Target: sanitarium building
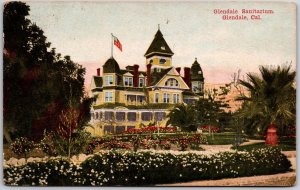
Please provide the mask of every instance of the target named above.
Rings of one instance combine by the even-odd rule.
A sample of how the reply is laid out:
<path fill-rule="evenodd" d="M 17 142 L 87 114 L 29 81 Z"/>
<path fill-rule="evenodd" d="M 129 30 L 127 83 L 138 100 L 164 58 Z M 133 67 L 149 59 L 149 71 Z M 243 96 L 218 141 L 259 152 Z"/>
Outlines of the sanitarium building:
<path fill-rule="evenodd" d="M 190 67 L 184 67 L 183 72 L 183 77 L 180 75 L 181 67 L 174 67 L 172 61 L 173 52 L 168 45 L 159 28 L 152 42 L 145 54 L 146 71 L 139 70 L 139 65 L 127 65 L 125 69 L 121 69 L 117 61 L 112 57 L 107 60 L 103 66 L 103 72 L 101 76 L 101 68 L 97 69 L 97 76 L 93 76 L 90 87 L 92 96 L 95 100 L 92 106 L 91 113 L 92 116 L 91 123 L 95 128 L 89 130 L 92 134 L 97 136 L 109 133 L 118 133 L 131 128 L 138 128 L 144 125 L 155 122 L 159 126 L 165 126 L 169 110 L 173 108 L 175 104 L 186 103 L 191 103 L 199 98 L 199 96 L 203 96 L 204 82 L 203 72 L 196 58 Z"/>

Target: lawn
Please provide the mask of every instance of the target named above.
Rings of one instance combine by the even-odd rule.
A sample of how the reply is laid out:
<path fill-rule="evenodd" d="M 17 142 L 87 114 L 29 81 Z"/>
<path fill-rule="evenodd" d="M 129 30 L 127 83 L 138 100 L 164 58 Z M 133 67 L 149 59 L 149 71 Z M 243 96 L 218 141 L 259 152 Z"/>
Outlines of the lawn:
<path fill-rule="evenodd" d="M 213 136 L 207 136 L 208 144 L 211 145 L 226 145 L 233 144 L 235 143 L 236 133 L 230 132 L 226 132 L 224 133 L 214 133 Z M 244 140 L 246 137 L 244 134 L 243 136 L 241 135 L 243 138 Z"/>
<path fill-rule="evenodd" d="M 266 146 L 264 142 L 260 143 L 259 143 L 247 145 L 237 147 L 236 149 L 240 151 L 247 151 L 260 148 L 264 148 L 269 147 L 267 144 Z M 295 142 L 284 141 L 280 141 L 278 147 L 283 151 L 292 151 L 296 150 L 296 146 Z"/>

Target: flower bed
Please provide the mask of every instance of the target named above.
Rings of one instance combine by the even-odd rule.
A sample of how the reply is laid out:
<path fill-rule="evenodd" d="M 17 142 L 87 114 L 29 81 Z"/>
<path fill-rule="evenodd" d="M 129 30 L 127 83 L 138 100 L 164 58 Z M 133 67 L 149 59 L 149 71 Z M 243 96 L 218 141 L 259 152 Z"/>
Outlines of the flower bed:
<path fill-rule="evenodd" d="M 172 127 L 161 127 L 151 126 L 147 126 L 149 127 L 135 129 L 133 128 L 134 129 L 129 129 L 121 133 L 124 134 L 137 134 L 154 133 L 158 133 L 156 132 L 165 133 L 172 133 L 176 132 L 176 128 Z"/>
<path fill-rule="evenodd" d="M 142 136 L 138 134 L 128 134 L 125 136 L 118 136 L 100 137 L 95 139 L 89 143 L 86 149 L 86 153 L 90 154 L 94 153 L 95 149 L 101 150 L 106 149 L 110 150 L 123 149 L 129 150 L 140 149 L 156 149 L 158 148 L 166 150 L 170 149 L 172 144 L 177 146 L 179 150 L 185 151 L 189 148 L 194 150 L 198 149 L 199 151 L 203 149 L 199 146 L 202 144 L 207 144 L 207 139 L 205 135 L 199 134 L 173 134 L 171 136 L 164 134 L 159 136 L 155 135 L 144 135 Z"/>
<path fill-rule="evenodd" d="M 168 153 L 136 152 L 118 152 L 110 151 L 105 153 L 101 153 L 87 159 L 78 166 L 63 160 L 35 163 L 29 163 L 23 166 L 4 168 L 4 181 L 6 185 L 72 185 L 99 186 L 118 185 L 127 186 L 148 185 L 196 180 L 213 179 L 247 176 L 272 174 L 289 171 L 291 166 L 287 158 L 277 148 L 264 148 L 242 153 L 238 152 L 223 152 L 209 156 L 196 154 L 182 154 L 176 155 Z"/>
<path fill-rule="evenodd" d="M 212 132 L 218 132 L 221 130 L 217 127 L 215 126 L 201 126 L 200 129 L 205 132 L 209 132 L 209 130 Z"/>

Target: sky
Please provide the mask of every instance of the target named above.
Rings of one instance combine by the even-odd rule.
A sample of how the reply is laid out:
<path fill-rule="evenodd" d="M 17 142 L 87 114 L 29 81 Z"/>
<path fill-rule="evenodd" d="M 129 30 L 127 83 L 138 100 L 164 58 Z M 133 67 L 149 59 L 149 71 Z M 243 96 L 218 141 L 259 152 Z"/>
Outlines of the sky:
<path fill-rule="evenodd" d="M 122 68 L 128 65 L 139 64 L 141 70 L 145 70 L 145 53 L 153 39 L 159 25 L 164 37 L 174 54 L 172 63 L 174 67 L 190 67 L 196 58 L 202 67 L 206 83 L 225 83 L 231 81 L 233 73 L 241 69 L 243 75 L 250 72 L 258 72 L 259 65 L 281 65 L 285 63 L 292 63 L 294 70 L 296 66 L 296 6 L 291 3 L 253 3 L 191 2 L 187 3 L 171 2 L 167 3 L 151 2 L 119 3 L 113 2 L 26 2 L 31 7 L 29 19 L 43 29 L 48 40 L 57 51 L 63 55 L 70 55 L 72 60 L 86 67 L 86 85 L 89 86 L 92 76 L 96 74 L 96 69 L 101 68 L 105 62 L 111 55 L 111 33 L 118 37 L 123 47 L 123 53 L 114 46 L 114 57 Z M 213 14 L 214 9 L 236 9 L 240 12 L 244 9 L 264 9 L 273 10 L 274 14 L 261 14 L 262 20 L 251 20 L 248 14 L 249 21 L 237 20 L 222 20 L 222 15 Z"/>

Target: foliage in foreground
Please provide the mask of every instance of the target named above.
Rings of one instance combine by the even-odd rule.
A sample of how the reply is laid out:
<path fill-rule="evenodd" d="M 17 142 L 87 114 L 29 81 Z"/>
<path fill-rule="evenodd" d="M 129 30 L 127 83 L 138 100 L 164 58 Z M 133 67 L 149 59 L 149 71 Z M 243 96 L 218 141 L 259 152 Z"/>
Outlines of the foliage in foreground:
<path fill-rule="evenodd" d="M 86 160 L 78 166 L 63 160 L 52 160 L 45 163 L 29 163 L 23 166 L 4 168 L 4 181 L 6 185 L 47 185 L 51 186 L 70 185 L 74 185 L 97 186 L 102 185 L 106 186 L 111 185 L 135 186 L 140 185 L 148 185 L 196 180 L 213 179 L 247 176 L 272 174 L 289 171 L 291 164 L 285 155 L 282 154 L 279 149 L 273 148 L 264 148 L 246 152 L 225 152 L 216 154 L 211 156 L 194 154 L 182 154 L 176 155 L 168 153 L 138 152 L 116 152 L 112 151 L 96 155 Z"/>

